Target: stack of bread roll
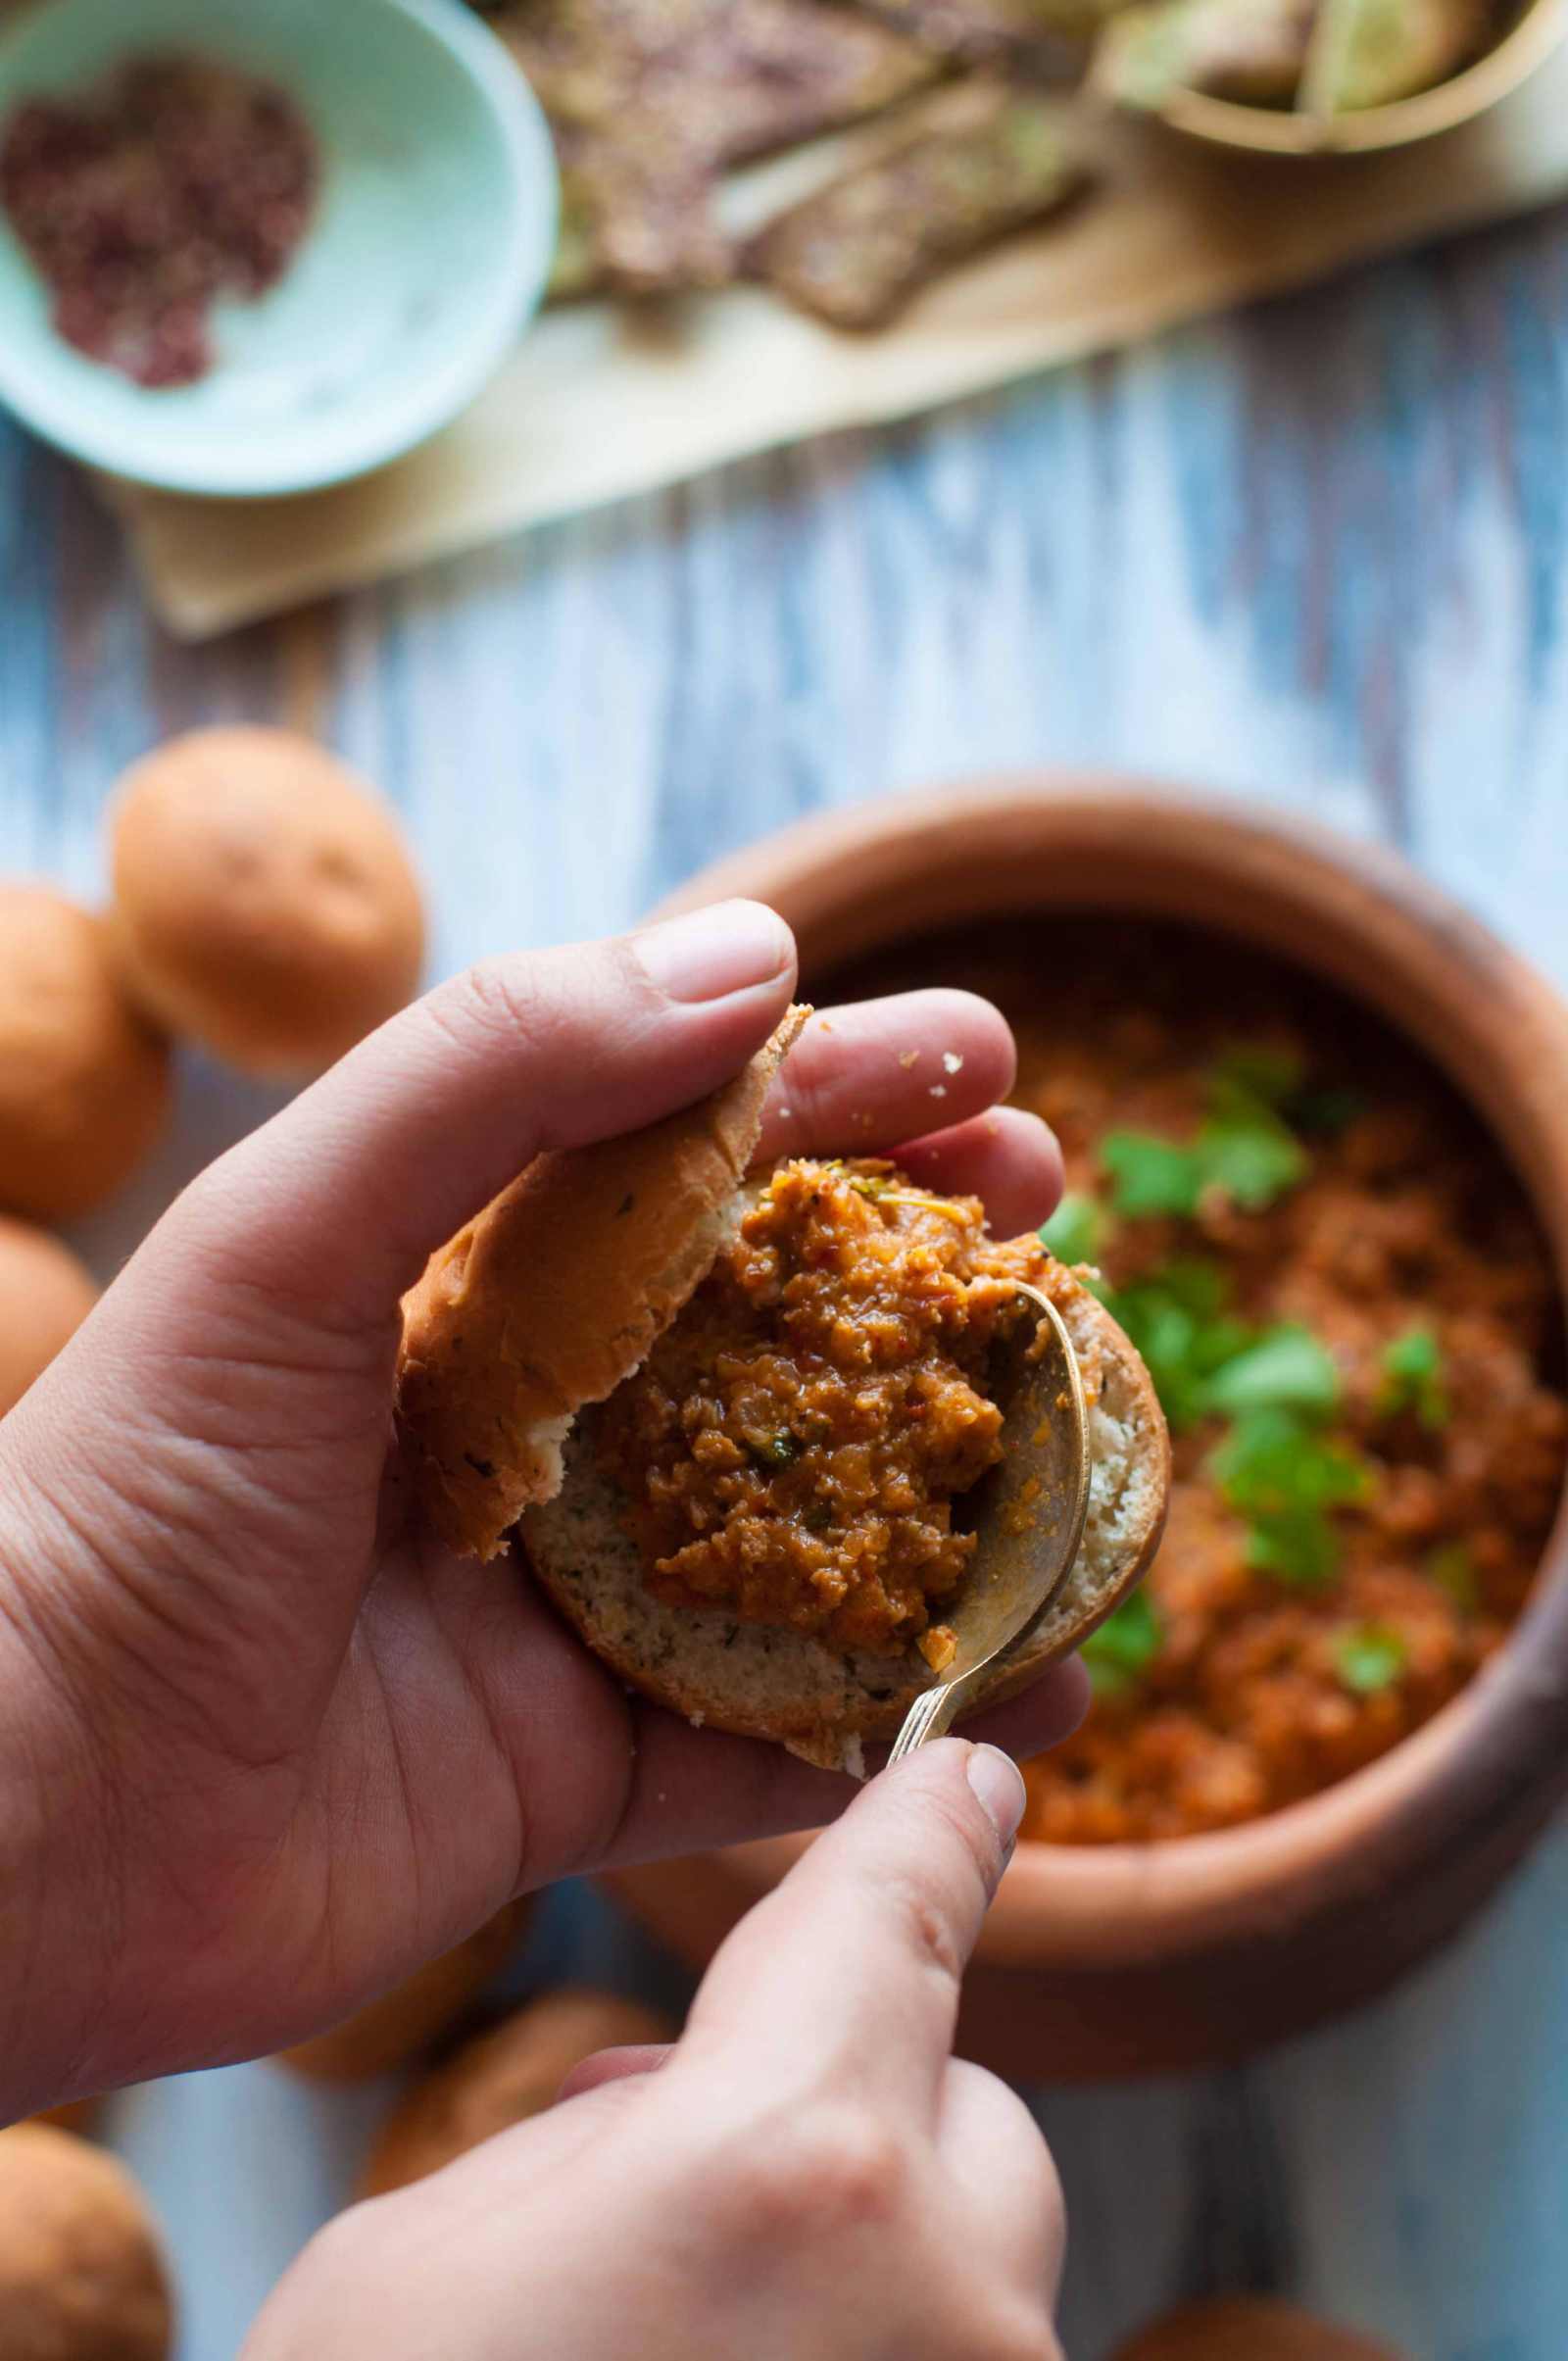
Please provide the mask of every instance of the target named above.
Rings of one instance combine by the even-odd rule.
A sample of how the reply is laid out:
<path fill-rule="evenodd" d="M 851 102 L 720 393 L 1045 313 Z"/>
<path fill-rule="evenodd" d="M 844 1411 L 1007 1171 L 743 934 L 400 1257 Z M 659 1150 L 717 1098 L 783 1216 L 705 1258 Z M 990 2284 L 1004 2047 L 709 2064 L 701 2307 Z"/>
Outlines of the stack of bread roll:
<path fill-rule="evenodd" d="M 408 1001 L 419 982 L 425 937 L 421 900 L 409 853 L 390 809 L 347 768 L 311 741 L 280 729 L 227 728 L 191 733 L 145 757 L 121 781 L 109 811 L 111 907 L 97 913 L 41 881 L 0 881 L 0 1416 L 13 1406 L 84 1318 L 97 1294 L 89 1269 L 53 1229 L 87 1216 L 122 1188 L 163 1132 L 172 1100 L 171 1037 L 183 1035 L 250 1075 L 300 1080 L 321 1069 Z"/>

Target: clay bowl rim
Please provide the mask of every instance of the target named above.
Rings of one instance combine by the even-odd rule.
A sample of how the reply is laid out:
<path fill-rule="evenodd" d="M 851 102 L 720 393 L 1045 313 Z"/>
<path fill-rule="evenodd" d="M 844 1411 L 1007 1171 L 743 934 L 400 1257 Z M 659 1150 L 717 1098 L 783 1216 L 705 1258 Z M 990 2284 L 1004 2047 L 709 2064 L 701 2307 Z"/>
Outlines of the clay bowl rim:
<path fill-rule="evenodd" d="M 1155 121 L 1184 138 L 1219 150 L 1319 165 L 1386 153 L 1447 134 L 1498 107 L 1541 69 L 1563 40 L 1568 22 L 1564 0 L 1527 0 L 1503 34 L 1469 65 L 1426 89 L 1372 107 L 1330 116 L 1218 98 L 1181 87 L 1149 111 Z"/>
<path fill-rule="evenodd" d="M 1146 866 L 1155 845 L 1171 878 L 1185 865 L 1226 898 L 1226 923 L 1196 922 L 1280 951 L 1258 913 L 1263 886 L 1308 929 L 1320 920 L 1323 938 L 1281 955 L 1336 983 L 1415 1040 L 1471 1106 L 1525 1189 L 1551 1249 L 1561 1303 L 1568 1296 L 1568 1093 L 1554 1097 L 1543 1074 L 1568 1072 L 1568 1006 L 1527 961 L 1395 852 L 1238 799 L 1173 789 L 1112 773 L 1023 773 L 874 802 L 802 821 L 710 865 L 661 904 L 658 916 L 738 893 L 770 902 L 799 926 L 808 974 L 943 925 L 1052 908 L 1037 887 L 855 933 L 854 911 L 888 908 L 899 885 L 970 874 L 980 834 L 1002 874 L 1050 849 L 1112 860 L 1131 843 Z M 1240 1828 L 1159 1844 L 1082 1848 L 1023 1844 L 1004 1878 L 978 1954 L 994 1966 L 1103 1969 L 1192 1952 L 1248 1931 L 1284 1936 L 1333 1902 L 1381 1891 L 1396 1908 L 1400 1887 L 1498 1818 L 1559 1759 L 1568 1696 L 1568 1479 L 1529 1608 L 1497 1654 L 1449 1705 L 1381 1759 L 1318 1795 Z M 766 1840 L 709 1856 L 750 1900 L 776 1882 L 809 1837 Z M 1431 1034 L 1440 1027 L 1485 1045 L 1494 1061 L 1487 1103 Z M 1323 943 L 1367 962 L 1387 993 L 1349 979 Z M 1507 1135 L 1502 1108 L 1536 1143 L 1533 1172 Z M 1102 891 L 1068 889 L 1054 907 L 1110 907 Z M 1162 907 L 1144 893 L 1122 906 L 1151 914 Z M 868 865 L 879 872 L 874 901 L 863 884 Z M 1560 1196 L 1548 1203 L 1545 1170 L 1555 1174 Z"/>

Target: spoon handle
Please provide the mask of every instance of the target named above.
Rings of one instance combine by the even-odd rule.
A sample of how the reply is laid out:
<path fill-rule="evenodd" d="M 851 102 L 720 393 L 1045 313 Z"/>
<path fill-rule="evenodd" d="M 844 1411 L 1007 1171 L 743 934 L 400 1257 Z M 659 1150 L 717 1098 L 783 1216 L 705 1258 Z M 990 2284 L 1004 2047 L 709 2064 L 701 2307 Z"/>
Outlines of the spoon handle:
<path fill-rule="evenodd" d="M 903 1759 L 924 1744 L 944 1736 L 949 1730 L 960 1704 L 965 1680 L 961 1678 L 923 1692 L 910 1705 L 902 1728 L 889 1755 L 889 1766 Z"/>

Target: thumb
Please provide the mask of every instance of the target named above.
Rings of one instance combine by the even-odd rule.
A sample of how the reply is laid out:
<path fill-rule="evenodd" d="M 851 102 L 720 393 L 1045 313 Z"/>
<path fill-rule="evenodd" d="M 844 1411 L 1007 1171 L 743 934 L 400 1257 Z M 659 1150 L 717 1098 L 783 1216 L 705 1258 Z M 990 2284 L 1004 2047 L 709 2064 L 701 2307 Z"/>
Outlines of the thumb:
<path fill-rule="evenodd" d="M 795 978 L 794 943 L 781 919 L 760 905 L 732 901 L 621 940 L 507 958 L 469 970 L 379 1028 L 287 1108 L 192 1182 L 5 1427 L 9 1474 L 59 1522 L 94 1530 L 132 1502 L 137 1548 L 189 1566 L 192 1597 L 210 1597 L 224 1568 L 291 1613 L 324 1563 L 348 1577 L 335 1591 L 338 1623 L 352 1609 L 366 1569 L 388 1444 L 398 1303 L 432 1251 L 544 1148 L 576 1145 L 651 1122 L 719 1086 L 768 1035 L 787 1005 Z"/>
<path fill-rule="evenodd" d="M 181 1245 L 227 1281 L 319 1308 L 336 1328 L 358 1321 L 380 1326 L 433 1251 L 543 1149 L 574 1146 L 640 1127 L 699 1099 L 732 1075 L 774 1027 L 794 990 L 794 943 L 783 921 L 761 905 L 734 900 L 618 940 L 504 958 L 469 969 L 380 1028 L 269 1125 L 217 1162 L 176 1208 Z"/>
<path fill-rule="evenodd" d="M 935 2115 L 951 2050 L 962 1975 L 1021 1820 L 1025 1799 L 1022 1778 L 1011 1760 L 993 1746 L 947 1738 L 881 1772 L 815 1842 L 772 1894 L 753 1909 L 721 1947 L 692 2007 L 683 2054 L 709 2058 L 783 2101 L 825 2089 L 861 2094 L 893 2119 Z"/>

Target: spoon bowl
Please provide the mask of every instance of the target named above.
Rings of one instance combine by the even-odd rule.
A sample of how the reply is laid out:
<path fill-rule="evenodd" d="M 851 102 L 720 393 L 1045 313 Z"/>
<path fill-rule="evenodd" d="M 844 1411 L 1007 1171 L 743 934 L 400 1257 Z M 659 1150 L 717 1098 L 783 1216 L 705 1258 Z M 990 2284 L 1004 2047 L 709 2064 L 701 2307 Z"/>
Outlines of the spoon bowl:
<path fill-rule="evenodd" d="M 960 1601 L 949 1619 L 957 1646 L 938 1684 L 923 1692 L 911 1705 L 888 1759 L 893 1763 L 947 1731 L 963 1707 L 975 1680 L 1024 1637 L 1059 1595 L 1077 1556 L 1088 1507 L 1092 1462 L 1088 1416 L 1077 1359 L 1060 1313 L 1043 1293 L 1020 1281 L 1017 1289 L 1041 1313 L 1037 1328 L 1021 1321 L 998 1353 L 998 1398 L 1006 1403 L 1000 1440 L 1003 1456 L 973 1496 L 977 1547 Z"/>

